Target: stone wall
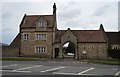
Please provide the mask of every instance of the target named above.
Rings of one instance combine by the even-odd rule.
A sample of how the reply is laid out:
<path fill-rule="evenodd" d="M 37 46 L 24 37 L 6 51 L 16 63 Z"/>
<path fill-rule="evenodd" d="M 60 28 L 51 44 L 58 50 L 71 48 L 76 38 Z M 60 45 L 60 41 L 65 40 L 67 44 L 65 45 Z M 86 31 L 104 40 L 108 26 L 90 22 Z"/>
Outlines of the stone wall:
<path fill-rule="evenodd" d="M 2 57 L 18 57 L 19 55 L 19 48 L 17 47 L 6 46 L 2 46 Z"/>
<path fill-rule="evenodd" d="M 77 42 L 77 38 L 69 29 L 62 35 L 61 39 L 61 43 L 62 47 L 65 43 L 69 42 L 73 42 L 75 45 Z"/>
<path fill-rule="evenodd" d="M 108 55 L 107 54 L 107 47 L 106 43 L 78 43 L 78 55 L 80 59 L 84 58 L 91 59 L 107 59 Z M 85 51 L 86 51 L 86 54 L 82 53 Z"/>
<path fill-rule="evenodd" d="M 48 31 L 44 32 L 46 31 L 42 32 L 38 32 L 30 31 L 32 32 L 28 31 L 24 31 L 23 33 L 29 33 L 30 37 L 29 36 L 29 40 L 23 40 L 23 39 L 21 36 L 21 51 L 20 49 L 21 53 L 21 56 L 37 57 L 48 57 L 48 58 L 52 57 L 52 49 L 53 51 L 52 47 L 53 49 L 52 42 L 53 38 L 52 37 L 52 32 L 46 32 Z M 35 47 L 38 46 L 45 46 L 46 48 L 46 53 L 36 53 L 35 51 Z M 46 34 L 47 39 L 45 40 L 36 40 L 35 35 L 37 33 L 42 33 Z M 22 36 L 22 34 L 20 35 Z"/>

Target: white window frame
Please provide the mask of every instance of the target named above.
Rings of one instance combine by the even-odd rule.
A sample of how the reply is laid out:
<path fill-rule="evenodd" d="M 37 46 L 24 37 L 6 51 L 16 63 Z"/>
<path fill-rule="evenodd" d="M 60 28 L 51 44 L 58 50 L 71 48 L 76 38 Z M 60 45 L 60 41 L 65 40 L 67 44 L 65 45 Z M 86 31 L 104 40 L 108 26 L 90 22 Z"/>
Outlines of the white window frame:
<path fill-rule="evenodd" d="M 23 33 L 23 40 L 29 40 L 30 38 L 30 34 L 28 33 Z M 29 36 L 26 36 L 27 35 Z"/>
<path fill-rule="evenodd" d="M 41 16 L 37 22 L 37 25 L 40 27 L 47 26 L 47 21 L 42 17 Z"/>
<path fill-rule="evenodd" d="M 45 46 L 40 45 L 36 45 L 35 48 L 35 53 L 46 53 L 47 51 L 47 47 Z"/>
<path fill-rule="evenodd" d="M 41 20 L 38 22 L 38 26 L 41 27 L 43 26 L 43 20 Z"/>
<path fill-rule="evenodd" d="M 47 34 L 45 33 L 35 33 L 35 39 L 38 40 L 47 40 Z"/>

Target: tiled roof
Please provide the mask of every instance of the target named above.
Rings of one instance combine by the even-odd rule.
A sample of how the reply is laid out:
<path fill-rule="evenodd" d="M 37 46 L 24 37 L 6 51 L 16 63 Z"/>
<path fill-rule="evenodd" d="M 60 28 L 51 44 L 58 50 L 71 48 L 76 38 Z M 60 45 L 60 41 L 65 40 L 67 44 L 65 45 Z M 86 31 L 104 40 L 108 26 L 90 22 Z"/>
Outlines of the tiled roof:
<path fill-rule="evenodd" d="M 105 40 L 103 32 L 100 30 L 71 30 L 78 39 L 78 42 L 84 42 L 82 43 L 90 42 L 88 43 L 101 42 L 106 42 L 106 40 Z M 55 41 L 56 42 L 60 42 L 61 36 L 62 36 L 64 32 L 67 32 L 64 30 L 58 30 L 57 32 L 56 30 Z"/>
<path fill-rule="evenodd" d="M 120 42 L 119 39 L 120 35 L 119 32 L 106 32 L 107 38 L 108 38 L 108 42 L 111 44 L 118 44 Z"/>
<path fill-rule="evenodd" d="M 14 39 L 11 43 L 10 46 L 16 47 L 20 47 L 20 32 Z"/>
<path fill-rule="evenodd" d="M 62 36 L 65 32 L 67 30 L 57 30 L 55 33 L 55 42 L 60 42 L 61 35 Z"/>
<path fill-rule="evenodd" d="M 99 30 L 83 30 L 79 31 L 73 31 L 73 32 L 78 38 L 78 42 L 106 42 L 106 41 L 104 37 L 103 32 Z"/>
<path fill-rule="evenodd" d="M 35 24 L 38 19 L 42 16 L 48 23 L 48 27 L 53 27 L 53 15 L 26 15 L 24 19 L 25 21 L 25 25 L 24 23 L 21 27 L 25 28 L 26 27 L 35 27 Z"/>

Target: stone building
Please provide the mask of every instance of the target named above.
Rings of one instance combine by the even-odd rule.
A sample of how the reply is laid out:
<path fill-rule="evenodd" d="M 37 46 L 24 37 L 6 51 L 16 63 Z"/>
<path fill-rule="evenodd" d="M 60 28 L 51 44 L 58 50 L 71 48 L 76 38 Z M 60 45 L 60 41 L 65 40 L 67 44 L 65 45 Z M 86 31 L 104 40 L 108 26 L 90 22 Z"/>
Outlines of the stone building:
<path fill-rule="evenodd" d="M 107 49 L 108 45 L 108 39 L 105 32 L 102 24 L 100 24 L 100 28 L 97 30 L 72 30 L 69 28 L 66 30 L 58 30 L 57 28 L 56 11 L 56 6 L 54 2 L 53 9 L 53 15 L 27 15 L 25 14 L 21 22 L 20 27 L 20 31 L 16 38 L 15 39 L 11 44 L 13 46 L 17 46 L 19 49 L 19 56 L 37 57 L 57 58 L 64 58 L 64 49 L 63 45 L 67 43 L 75 45 L 74 46 L 74 51 L 71 52 L 74 54 L 73 58 L 77 59 L 81 59 L 85 58 L 90 59 L 107 59 L 108 57 Z"/>

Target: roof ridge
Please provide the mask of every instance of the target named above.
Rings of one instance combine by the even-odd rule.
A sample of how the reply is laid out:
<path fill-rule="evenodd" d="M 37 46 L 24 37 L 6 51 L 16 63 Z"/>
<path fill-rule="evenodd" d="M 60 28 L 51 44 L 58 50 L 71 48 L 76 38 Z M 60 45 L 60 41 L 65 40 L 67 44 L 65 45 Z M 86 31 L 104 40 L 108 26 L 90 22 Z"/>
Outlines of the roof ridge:
<path fill-rule="evenodd" d="M 107 33 L 120 33 L 118 32 L 104 32 Z"/>
<path fill-rule="evenodd" d="M 35 16 L 54 16 L 52 15 L 25 15 L 28 16 L 32 16 L 30 17 Z"/>
<path fill-rule="evenodd" d="M 101 31 L 99 30 L 70 30 L 73 31 Z"/>
<path fill-rule="evenodd" d="M 101 31 L 99 30 L 69 30 L 72 31 Z M 57 30 L 60 31 L 68 31 L 66 30 Z"/>

